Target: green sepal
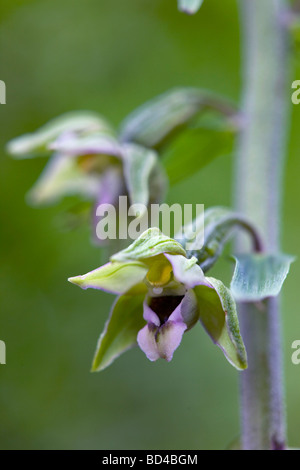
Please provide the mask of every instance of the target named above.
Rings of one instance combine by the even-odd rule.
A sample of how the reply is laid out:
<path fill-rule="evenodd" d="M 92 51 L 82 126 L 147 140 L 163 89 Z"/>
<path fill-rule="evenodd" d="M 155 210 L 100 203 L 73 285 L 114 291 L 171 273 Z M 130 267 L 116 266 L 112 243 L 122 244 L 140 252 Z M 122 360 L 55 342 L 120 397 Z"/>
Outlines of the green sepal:
<path fill-rule="evenodd" d="M 96 372 L 101 371 L 110 365 L 116 358 L 129 349 L 137 344 L 136 341 L 138 332 L 144 327 L 146 322 L 143 318 L 143 307 L 144 295 L 123 295 L 118 298 L 114 304 L 110 315 L 105 325 L 105 327 L 99 339 L 96 350 L 92 366 L 92 372 Z"/>
<path fill-rule="evenodd" d="M 91 288 L 104 290 L 111 293 L 119 294 L 123 294 L 140 285 L 147 273 L 148 269 L 146 265 L 138 261 L 129 261 L 125 262 L 114 262 L 108 263 L 84 275 L 68 278 L 69 282 L 77 285 L 83 289 Z"/>
<path fill-rule="evenodd" d="M 200 285 L 193 288 L 197 298 L 199 309 L 199 319 L 205 329 L 215 344 L 220 347 L 228 361 L 238 370 L 243 370 L 247 368 L 247 355 L 240 331 L 235 302 L 231 293 L 222 282 L 213 278 L 207 277 L 206 280 L 211 284 L 211 288 L 205 285 Z"/>

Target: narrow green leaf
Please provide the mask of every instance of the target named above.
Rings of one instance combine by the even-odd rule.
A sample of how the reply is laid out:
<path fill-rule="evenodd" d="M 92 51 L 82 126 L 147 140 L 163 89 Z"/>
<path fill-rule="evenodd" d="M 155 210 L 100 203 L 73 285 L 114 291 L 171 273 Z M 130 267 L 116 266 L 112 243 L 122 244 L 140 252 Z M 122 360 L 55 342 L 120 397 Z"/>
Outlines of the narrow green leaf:
<path fill-rule="evenodd" d="M 282 254 L 248 254 L 235 257 L 236 261 L 236 265 L 231 285 L 231 290 L 236 300 L 254 302 L 269 297 L 277 296 L 279 293 L 285 280 L 290 268 L 290 264 L 293 262 L 294 258 L 290 256 Z"/>
<path fill-rule="evenodd" d="M 206 166 L 218 156 L 228 154 L 232 151 L 233 141 L 233 133 L 228 131 L 206 128 L 197 128 L 193 129 L 188 129 L 183 132 L 172 142 L 163 156 L 163 163 L 171 184 L 175 184 L 182 180 L 187 178 Z"/>
<path fill-rule="evenodd" d="M 150 192 L 150 177 L 154 169 L 158 162 L 157 154 L 153 151 L 137 145 L 131 144 L 125 144 L 123 147 L 123 164 L 125 180 L 131 203 L 132 204 L 138 203 L 147 206 L 149 202 Z"/>
<path fill-rule="evenodd" d="M 7 149 L 8 153 L 17 158 L 29 158 L 37 156 L 49 155 L 49 145 L 55 141 L 60 135 L 66 132 L 84 132 L 82 133 L 99 132 L 111 135 L 113 132 L 109 124 L 99 115 L 93 112 L 79 112 L 70 112 L 52 120 L 33 133 L 24 135 L 14 139 L 7 144 Z"/>
<path fill-rule="evenodd" d="M 144 295 L 133 296 L 123 295 L 116 300 L 109 318 L 105 326 L 104 330 L 99 339 L 92 366 L 92 372 L 101 371 L 107 367 L 118 357 L 124 352 L 137 344 L 136 342 L 138 333 L 144 326 L 146 322 L 143 318 L 143 307 Z"/>
<path fill-rule="evenodd" d="M 212 285 L 212 288 L 203 285 L 197 286 L 193 289 L 197 297 L 199 308 L 199 315 L 200 321 L 207 332 L 215 343 L 220 347 L 227 359 L 233 366 L 239 370 L 247 369 L 247 357 L 245 347 L 240 332 L 235 302 L 230 291 L 224 285 L 221 281 L 209 277 L 205 279 Z"/>
<path fill-rule="evenodd" d="M 178 6 L 179 10 L 185 13 L 189 14 L 193 14 L 197 12 L 200 8 L 203 2 L 203 0 L 178 0 Z"/>
<path fill-rule="evenodd" d="M 138 261 L 131 261 L 127 262 L 114 262 L 108 263 L 84 275 L 73 277 L 68 279 L 71 283 L 75 284 L 84 289 L 91 288 L 104 290 L 116 294 L 123 294 L 127 292 L 135 286 L 142 282 L 147 273 L 148 269 L 145 264 Z"/>
<path fill-rule="evenodd" d="M 138 108 L 125 119 L 121 126 L 120 134 L 122 142 L 134 142 L 149 147 L 154 147 L 159 144 L 178 127 L 186 123 L 198 113 L 204 107 L 204 98 L 209 94 L 202 90 L 187 88 L 170 90 L 164 94 L 157 97 Z"/>
<path fill-rule="evenodd" d="M 157 228 L 150 228 L 145 232 L 127 248 L 112 256 L 110 260 L 114 261 L 123 262 L 129 260 L 141 260 L 156 256 L 163 253 L 175 254 L 180 254 L 186 257 L 186 253 L 185 251 L 180 243 L 166 236 Z"/>

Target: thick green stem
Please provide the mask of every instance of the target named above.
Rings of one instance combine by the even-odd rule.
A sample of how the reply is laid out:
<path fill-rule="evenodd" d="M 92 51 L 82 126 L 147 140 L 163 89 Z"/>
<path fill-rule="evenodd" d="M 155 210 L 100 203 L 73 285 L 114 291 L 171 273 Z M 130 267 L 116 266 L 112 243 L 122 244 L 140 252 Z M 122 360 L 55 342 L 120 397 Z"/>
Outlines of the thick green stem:
<path fill-rule="evenodd" d="M 244 77 L 243 106 L 245 125 L 238 143 L 236 166 L 237 170 L 236 177 L 235 205 L 239 212 L 251 219 L 264 237 L 267 252 L 275 252 L 279 250 L 281 193 L 283 166 L 287 125 L 287 105 L 289 101 L 287 94 L 287 81 L 289 74 L 287 43 L 287 36 L 282 19 L 287 7 L 286 0 L 241 0 L 241 12 L 243 43 Z M 240 304 L 241 323 L 242 331 L 248 353 L 249 369 L 241 374 L 242 446 L 246 450 L 279 449 L 285 448 L 285 413 L 282 381 L 281 350 L 281 332 L 279 308 L 279 298 L 267 300 L 259 306 L 252 304 Z M 239 252 L 247 249 L 244 238 L 240 237 L 237 246 Z"/>

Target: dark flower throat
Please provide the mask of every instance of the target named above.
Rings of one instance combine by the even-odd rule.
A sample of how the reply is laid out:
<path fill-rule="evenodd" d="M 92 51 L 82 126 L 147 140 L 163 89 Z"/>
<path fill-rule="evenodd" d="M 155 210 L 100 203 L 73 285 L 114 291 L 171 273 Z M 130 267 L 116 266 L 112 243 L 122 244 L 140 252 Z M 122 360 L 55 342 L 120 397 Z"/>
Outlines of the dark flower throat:
<path fill-rule="evenodd" d="M 149 305 L 152 310 L 156 313 L 160 320 L 161 324 L 163 324 L 168 320 L 170 316 L 182 300 L 184 296 L 164 296 L 160 297 L 152 297 Z"/>

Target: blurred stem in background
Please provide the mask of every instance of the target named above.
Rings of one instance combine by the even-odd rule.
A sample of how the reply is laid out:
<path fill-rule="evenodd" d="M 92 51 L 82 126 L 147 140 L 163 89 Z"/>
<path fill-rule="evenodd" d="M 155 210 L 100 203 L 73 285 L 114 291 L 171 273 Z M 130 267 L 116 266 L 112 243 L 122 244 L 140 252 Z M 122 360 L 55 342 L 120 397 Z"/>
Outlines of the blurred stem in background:
<path fill-rule="evenodd" d="M 243 45 L 244 77 L 244 85 L 242 106 L 245 117 L 245 126 L 240 138 L 237 149 L 235 201 L 236 208 L 256 224 L 265 240 L 267 252 L 279 252 L 281 194 L 286 135 L 289 120 L 287 110 L 289 100 L 286 92 L 289 74 L 287 34 L 282 19 L 287 7 L 286 0 L 241 0 L 241 21 Z M 249 360 L 249 369 L 241 374 L 242 447 L 246 450 L 280 450 L 285 448 L 286 437 L 284 399 L 282 380 L 281 333 L 279 297 L 265 300 L 261 305 L 246 303 L 240 305 L 241 325 Z M 237 243 L 237 251 L 245 249 L 244 239 L 240 237 Z"/>

